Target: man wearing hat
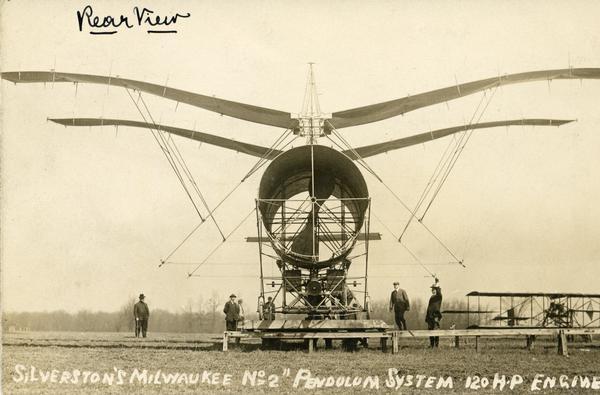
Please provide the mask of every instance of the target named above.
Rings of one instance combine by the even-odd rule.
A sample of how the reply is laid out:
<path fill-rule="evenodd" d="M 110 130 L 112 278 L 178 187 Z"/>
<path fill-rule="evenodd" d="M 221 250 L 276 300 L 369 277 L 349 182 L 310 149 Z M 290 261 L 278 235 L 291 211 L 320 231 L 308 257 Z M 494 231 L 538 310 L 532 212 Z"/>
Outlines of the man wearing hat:
<path fill-rule="evenodd" d="M 407 330 L 406 322 L 404 316 L 405 311 L 410 311 L 410 306 L 409 299 L 407 295 L 405 290 L 399 288 L 399 282 L 393 282 L 394 291 L 392 291 L 390 299 L 389 311 L 394 312 L 395 320 L 396 324 L 400 330 Z"/>
<path fill-rule="evenodd" d="M 273 297 L 269 296 L 266 303 L 263 306 L 263 316 L 265 320 L 274 320 L 275 318 L 275 306 L 273 302 Z"/>
<path fill-rule="evenodd" d="M 435 284 L 431 286 L 432 295 L 430 298 L 426 312 L 426 316 L 425 320 L 428 325 L 428 330 L 433 330 L 440 327 L 439 321 L 440 321 L 442 317 L 441 310 L 442 298 L 442 294 L 441 289 L 438 284 L 438 278 L 435 279 Z M 439 337 L 435 336 L 430 336 L 430 348 L 439 347 Z"/>
<path fill-rule="evenodd" d="M 146 337 L 149 315 L 149 309 L 147 305 L 144 301 L 145 297 L 143 293 L 139 295 L 139 300 L 134 306 L 134 315 L 136 323 L 136 338 L 141 333 L 144 338 Z"/>
<path fill-rule="evenodd" d="M 228 331 L 237 331 L 237 322 L 240 316 L 240 308 L 236 301 L 236 295 L 231 293 L 230 299 L 225 305 L 223 311 L 225 313 L 226 329 Z"/>

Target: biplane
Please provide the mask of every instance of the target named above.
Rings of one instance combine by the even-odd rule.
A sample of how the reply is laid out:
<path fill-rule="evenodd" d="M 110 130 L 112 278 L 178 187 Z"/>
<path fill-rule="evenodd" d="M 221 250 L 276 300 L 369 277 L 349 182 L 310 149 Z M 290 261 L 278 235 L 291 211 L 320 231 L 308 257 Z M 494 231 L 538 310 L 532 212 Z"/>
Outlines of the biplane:
<path fill-rule="evenodd" d="M 52 71 L 15 71 L 2 73 L 2 78 L 15 84 L 36 83 L 99 84 L 125 89 L 141 115 L 142 120 L 93 118 L 53 118 L 49 120 L 67 127 L 117 126 L 149 129 L 181 182 L 191 175 L 174 145 L 174 135 L 260 158 L 248 175 L 268 164 L 262 175 L 255 204 L 260 262 L 261 287 L 258 308 L 265 303 L 265 295 L 271 295 L 276 302 L 275 312 L 302 314 L 315 319 L 355 317 L 357 313 L 368 312 L 368 241 L 378 236 L 369 232 L 369 224 L 371 200 L 366 182 L 358 165 L 373 174 L 364 158 L 458 134 L 463 137 L 478 129 L 525 125 L 557 127 L 574 121 L 569 119 L 535 118 L 471 122 L 359 147 L 350 146 L 343 136 L 343 129 L 384 120 L 426 107 L 512 84 L 538 81 L 600 79 L 600 68 L 574 68 L 534 71 L 505 75 L 464 83 L 384 102 L 329 113 L 321 112 L 311 64 L 302 112 L 298 114 L 217 98 L 167 86 L 109 75 L 105 76 Z M 156 123 L 143 97 L 145 93 L 234 118 L 271 127 L 270 132 L 278 129 L 283 132 L 270 147 L 225 138 L 215 134 Z M 575 325 L 575 312 L 590 314 L 585 304 L 575 304 L 575 296 L 529 296 L 523 296 L 531 309 L 541 301 L 543 306 L 535 316 L 532 309 L 527 322 L 531 325 Z M 214 214 L 221 204 L 209 208 L 193 178 L 185 188 L 201 220 L 199 226 L 207 220 L 215 222 L 224 242 L 230 235 L 220 229 Z M 505 303 L 498 311 L 496 322 L 511 325 L 523 324 L 523 304 L 513 304 L 509 309 Z M 360 259 L 364 260 L 365 274 L 355 278 L 349 277 L 350 265 Z M 271 278 L 264 275 L 263 264 L 267 259 L 281 274 Z M 304 139 L 305 145 L 288 148 L 294 138 Z M 318 139 L 325 139 L 337 148 L 320 144 Z M 560 303 L 567 311 L 551 307 L 551 303 Z M 414 226 L 426 226 L 420 217 Z M 417 213 L 404 205 L 414 219 Z M 516 295 L 501 295 L 500 300 L 510 297 L 514 299 Z M 588 303 L 597 303 L 596 299 L 588 297 Z M 198 267 L 187 275 L 194 275 Z"/>
<path fill-rule="evenodd" d="M 518 328 L 589 328 L 600 327 L 600 294 L 576 293 L 487 292 L 473 291 L 467 294 L 467 310 L 450 310 L 443 312 L 449 314 L 457 314 L 466 316 L 468 328 L 473 329 L 478 328 L 483 329 Z"/>

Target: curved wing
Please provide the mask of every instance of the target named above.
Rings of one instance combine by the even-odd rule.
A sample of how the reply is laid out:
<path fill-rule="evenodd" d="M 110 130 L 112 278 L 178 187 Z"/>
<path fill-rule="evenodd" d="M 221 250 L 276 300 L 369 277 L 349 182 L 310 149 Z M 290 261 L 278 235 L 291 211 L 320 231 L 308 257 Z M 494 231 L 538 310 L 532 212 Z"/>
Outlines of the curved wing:
<path fill-rule="evenodd" d="M 521 126 L 525 125 L 544 126 L 560 126 L 567 123 L 573 122 L 573 120 L 534 119 L 533 119 L 523 119 L 519 120 L 514 120 L 498 121 L 481 123 L 464 125 L 441 129 L 377 144 L 359 147 L 352 150 L 345 150 L 343 153 L 355 160 L 414 145 L 437 139 L 456 133 L 475 129 L 499 127 L 500 126 L 512 126 L 516 125 Z"/>
<path fill-rule="evenodd" d="M 600 68 L 572 68 L 566 69 L 547 70 L 510 74 L 466 83 L 385 102 L 333 113 L 329 122 L 337 129 L 379 121 L 409 112 L 417 109 L 451 100 L 498 86 L 506 85 L 524 82 L 559 79 L 600 79 Z"/>
<path fill-rule="evenodd" d="M 15 83 L 65 82 L 102 84 L 120 86 L 163 97 L 224 115 L 261 124 L 286 128 L 295 128 L 298 121 L 291 118 L 291 113 L 221 99 L 150 83 L 116 77 L 69 73 L 36 71 L 22 71 L 20 72 L 2 72 L 2 78 Z"/>
<path fill-rule="evenodd" d="M 101 126 L 106 125 L 127 126 L 161 130 L 172 134 L 228 149 L 254 156 L 269 159 L 273 159 L 282 152 L 265 147 L 237 141 L 234 140 L 192 130 L 162 125 L 156 125 L 148 123 L 128 120 L 93 118 L 65 118 L 63 119 L 48 119 L 51 121 L 66 126 Z"/>

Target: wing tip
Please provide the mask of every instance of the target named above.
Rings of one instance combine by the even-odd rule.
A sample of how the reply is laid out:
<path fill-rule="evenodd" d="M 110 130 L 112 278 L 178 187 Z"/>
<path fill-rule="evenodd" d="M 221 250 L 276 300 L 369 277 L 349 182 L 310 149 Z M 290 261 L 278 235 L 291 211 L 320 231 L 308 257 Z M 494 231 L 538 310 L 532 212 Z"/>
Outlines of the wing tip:
<path fill-rule="evenodd" d="M 19 72 L 2 72 L 1 74 L 1 78 L 5 80 L 10 81 L 15 83 L 19 81 Z"/>
<path fill-rule="evenodd" d="M 551 121 L 551 125 L 561 126 L 570 123 L 575 122 L 578 120 L 576 119 L 572 119 L 570 120 L 557 120 Z"/>
<path fill-rule="evenodd" d="M 47 118 L 47 121 L 49 121 L 66 126 L 71 122 L 71 123 L 75 120 L 72 118 Z"/>

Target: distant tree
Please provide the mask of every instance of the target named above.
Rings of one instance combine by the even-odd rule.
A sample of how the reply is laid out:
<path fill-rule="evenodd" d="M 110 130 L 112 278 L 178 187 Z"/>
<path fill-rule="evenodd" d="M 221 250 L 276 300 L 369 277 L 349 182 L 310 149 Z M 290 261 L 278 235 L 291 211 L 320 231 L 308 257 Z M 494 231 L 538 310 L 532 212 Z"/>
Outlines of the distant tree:
<path fill-rule="evenodd" d="M 193 332 L 196 315 L 193 310 L 193 304 L 192 299 L 188 299 L 187 303 L 183 306 L 182 310 L 183 310 L 182 314 L 183 328 L 185 332 Z"/>
<path fill-rule="evenodd" d="M 197 298 L 196 306 L 198 307 L 198 314 L 199 312 L 201 314 L 205 312 L 204 305 L 204 298 L 202 294 L 200 294 Z"/>
<path fill-rule="evenodd" d="M 113 320 L 113 330 L 117 332 L 126 331 L 130 332 L 134 332 L 134 315 L 133 311 L 136 301 L 136 297 L 130 296 L 127 302 L 125 302 L 119 310 L 116 316 Z"/>
<path fill-rule="evenodd" d="M 207 309 L 210 315 L 209 322 L 210 320 L 210 332 L 218 332 L 222 330 L 223 323 L 222 323 L 220 318 L 221 314 L 217 318 L 217 313 L 221 311 L 222 307 L 222 300 L 220 295 L 217 290 L 212 290 L 211 297 L 207 301 Z"/>
<path fill-rule="evenodd" d="M 76 313 L 68 313 L 62 310 L 49 312 L 3 312 L 2 316 L 3 324 L 8 324 L 17 328 L 28 328 L 33 331 L 133 331 L 134 326 L 133 309 L 136 299 L 131 296 L 117 312 L 94 312 L 83 310 Z M 222 311 L 224 300 L 217 290 L 213 290 L 210 297 L 205 301 L 201 298 L 189 300 L 177 313 L 164 310 L 152 310 L 150 325 L 152 332 L 170 332 L 215 333 L 222 332 L 224 328 L 224 321 Z M 405 315 L 409 329 L 426 329 L 425 316 L 428 299 L 411 298 L 411 309 Z M 395 326 L 393 313 L 389 312 L 389 300 L 373 300 L 371 304 L 372 309 L 371 318 L 384 320 L 391 327 Z M 467 314 L 449 314 L 444 314 L 441 323 L 441 328 L 446 329 L 454 325 L 458 329 L 467 327 Z M 455 299 L 444 299 L 441 310 L 455 310 L 462 311 L 466 310 L 466 301 Z M 477 314 L 472 314 L 468 323 L 477 324 Z M 303 319 L 299 315 L 296 319 Z"/>

